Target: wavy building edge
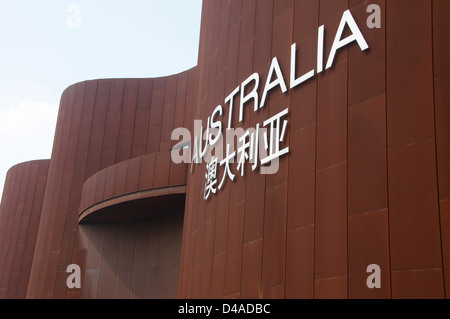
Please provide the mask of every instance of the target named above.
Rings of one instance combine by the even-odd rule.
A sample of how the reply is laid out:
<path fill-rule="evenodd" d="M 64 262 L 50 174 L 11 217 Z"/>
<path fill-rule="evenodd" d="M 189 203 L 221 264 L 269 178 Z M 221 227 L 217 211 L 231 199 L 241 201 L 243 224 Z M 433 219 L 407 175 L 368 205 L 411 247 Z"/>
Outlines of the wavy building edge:
<path fill-rule="evenodd" d="M 445 57 L 449 55 L 450 4 L 445 0 L 406 2 L 371 1 L 382 9 L 381 29 L 366 27 L 368 2 L 312 0 L 286 1 L 203 1 L 198 66 L 177 74 L 158 78 L 88 80 L 69 86 L 62 94 L 51 160 L 17 164 L 8 173 L 0 210 L 0 298 L 443 298 L 448 297 L 450 262 L 450 143 L 449 82 L 450 68 Z M 292 43 L 297 43 L 298 73 L 317 66 L 318 33 L 324 24 L 324 51 L 328 57 L 342 14 L 349 9 L 370 47 L 364 52 L 355 44 L 337 52 L 335 65 L 286 93 L 276 89 L 268 93 L 266 106 L 255 112 L 246 106 L 243 122 L 239 122 L 236 109 L 231 124 L 245 128 L 255 126 L 288 107 L 289 155 L 280 158 L 278 174 L 262 175 L 246 167 L 245 176 L 227 182 L 222 191 L 207 201 L 203 200 L 206 166 L 196 166 L 191 174 L 187 164 L 176 165 L 170 159 L 172 129 L 185 126 L 193 134 L 194 119 L 207 120 L 218 104 L 224 106 L 223 118 L 228 119 L 227 97 L 253 73 L 260 75 L 259 97 L 275 56 L 289 85 Z M 381 288 L 369 289 L 367 267 L 374 263 L 381 267 Z M 67 266 L 73 264 L 81 266 L 81 288 L 69 288 Z"/>

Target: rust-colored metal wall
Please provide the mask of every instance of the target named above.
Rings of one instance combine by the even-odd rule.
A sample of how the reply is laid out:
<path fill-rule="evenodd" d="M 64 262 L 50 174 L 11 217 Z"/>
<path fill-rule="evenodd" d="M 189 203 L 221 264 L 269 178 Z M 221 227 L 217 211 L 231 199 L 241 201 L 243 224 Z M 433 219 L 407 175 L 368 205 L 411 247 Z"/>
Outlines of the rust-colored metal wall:
<path fill-rule="evenodd" d="M 433 79 L 435 114 L 435 122 L 436 136 L 438 192 L 441 227 L 442 253 L 446 293 L 446 297 L 449 298 L 450 282 L 450 176 L 450 62 L 448 58 L 450 51 L 450 44 L 447 39 L 450 31 L 450 2 L 443 0 L 433 1 L 433 62 L 434 70 Z"/>
<path fill-rule="evenodd" d="M 49 174 L 27 294 L 27 298 L 66 298 L 70 292 L 70 298 L 82 297 L 82 290 L 68 290 L 66 283 L 67 275 L 66 268 L 70 264 L 86 265 L 87 246 L 82 243 L 81 229 L 78 225 L 78 215 L 84 207 L 80 207 L 84 183 L 92 176 L 96 180 L 92 184 L 96 188 L 89 191 L 101 198 L 107 195 L 107 185 L 111 185 L 111 181 L 106 181 L 106 174 L 95 174 L 118 163 L 116 174 L 110 174 L 125 194 L 126 185 L 131 185 L 130 193 L 136 191 L 140 176 L 148 181 L 151 177 L 152 185 L 143 186 L 140 190 L 186 184 L 185 179 L 185 166 L 174 164 L 167 160 L 167 153 L 172 147 L 171 134 L 174 127 L 187 126 L 194 120 L 185 110 L 194 102 L 196 87 L 196 71 L 193 69 L 176 75 L 153 79 L 129 79 L 97 80 L 82 82 L 69 87 L 62 95 L 52 156 L 50 163 Z M 148 164 L 148 168 L 140 171 L 141 166 L 135 165 L 128 168 L 128 160 L 139 157 L 155 161 L 152 163 L 142 162 L 143 167 Z M 87 282 L 98 282 L 101 272 L 86 272 Z M 103 181 L 96 182 L 103 177 Z"/>
<path fill-rule="evenodd" d="M 92 299 L 118 298 L 122 299 L 133 298 L 149 298 L 153 299 L 170 298 L 176 298 L 178 287 L 178 278 L 183 218 L 183 210 L 144 220 L 107 223 L 95 223 L 79 225 L 80 235 L 80 248 L 86 249 L 85 274 L 84 279 L 81 285 L 81 297 Z M 69 293 L 68 298 L 77 298 L 79 293 Z"/>
<path fill-rule="evenodd" d="M 198 66 L 181 74 L 155 79 L 123 79 L 87 81 L 70 86 L 62 95 L 53 151 L 44 196 L 44 163 L 34 193 L 43 195 L 42 202 L 35 199 L 31 213 L 29 195 L 36 180 L 29 165 L 13 167 L 7 179 L 0 214 L 0 296 L 36 298 L 130 298 L 160 297 L 203 298 L 445 298 L 450 287 L 450 50 L 450 3 L 446 0 L 207 0 L 203 1 Z M 318 27 L 325 25 L 325 58 L 329 54 L 342 14 L 349 8 L 370 48 L 362 52 L 356 43 L 339 50 L 333 66 L 284 94 L 278 88 L 270 91 L 266 105 L 255 113 L 252 107 L 245 107 L 244 122 L 239 122 L 235 111 L 232 126 L 248 129 L 289 107 L 288 155 L 281 158 L 278 173 L 264 176 L 246 166 L 246 176 L 227 182 L 224 189 L 207 201 L 203 200 L 206 164 L 196 165 L 193 173 L 169 160 L 172 129 L 182 126 L 192 131 L 194 118 L 205 121 L 217 105 L 224 105 L 225 98 L 255 71 L 260 75 L 260 96 L 273 58 L 277 58 L 288 83 L 292 42 L 297 44 L 297 74 L 302 74 L 317 67 Z M 31 214 L 30 226 L 40 218 L 36 242 L 14 243 L 13 237 L 22 238 L 21 215 Z M 82 289 L 68 289 L 66 266 L 73 263 L 82 266 Z M 366 266 L 377 263 L 381 268 L 381 289 L 368 289 Z M 366 26 L 368 4 L 378 4 L 381 9 L 381 29 Z M 21 250 L 33 255 L 30 273 L 31 257 L 19 259 Z M 11 265 L 23 262 L 20 275 Z M 184 219 L 180 213 L 186 192 Z M 170 201 L 173 212 L 162 211 Z M 223 118 L 228 119 L 227 106 Z"/>
<path fill-rule="evenodd" d="M 264 176 L 247 170 L 245 177 L 227 185 L 219 194 L 206 201 L 202 199 L 206 168 L 198 165 L 194 174 L 189 176 L 181 265 L 179 297 L 261 298 L 443 298 L 448 288 L 449 258 L 448 175 L 450 148 L 448 58 L 450 47 L 448 40 L 450 7 L 447 1 L 320 0 L 252 1 L 204 1 L 199 56 L 199 87 L 196 117 L 205 120 L 225 98 L 253 72 L 259 73 L 265 83 L 272 57 L 277 57 L 287 82 L 289 78 L 291 43 L 298 43 L 298 75 L 316 67 L 318 27 L 325 24 L 325 57 L 329 53 L 343 12 L 349 8 L 371 49 L 364 52 L 355 44 L 339 51 L 335 64 L 303 85 L 284 94 L 278 89 L 271 91 L 268 104 L 256 113 L 251 106 L 245 109 L 245 128 L 252 127 L 289 106 L 289 155 L 281 159 L 278 174 Z M 382 28 L 370 30 L 366 25 L 368 4 L 379 4 L 382 15 Z M 379 264 L 382 272 L 381 289 L 368 289 L 366 267 L 371 264 Z M 234 116 L 234 127 L 243 126 Z M 229 117 L 226 106 L 223 118 Z"/>
<path fill-rule="evenodd" d="M 0 209 L 0 298 L 25 298 L 28 285 L 29 276 L 40 218 L 49 164 L 49 160 L 39 160 L 19 164 L 11 168 L 7 174 Z"/>

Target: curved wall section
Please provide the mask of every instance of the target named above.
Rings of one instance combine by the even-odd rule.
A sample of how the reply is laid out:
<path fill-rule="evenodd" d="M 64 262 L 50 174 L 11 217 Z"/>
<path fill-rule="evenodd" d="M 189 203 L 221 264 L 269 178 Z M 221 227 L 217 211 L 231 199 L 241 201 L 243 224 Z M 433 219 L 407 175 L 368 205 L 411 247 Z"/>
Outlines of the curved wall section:
<path fill-rule="evenodd" d="M 38 230 L 49 164 L 49 160 L 39 160 L 19 164 L 11 168 L 7 174 L 0 209 L 0 298 L 25 298 L 32 261 L 36 238 Z"/>
<path fill-rule="evenodd" d="M 97 222 L 120 221 L 133 221 L 146 219 L 150 219 L 156 216 L 170 212 L 184 211 L 186 186 L 171 187 L 155 189 L 128 194 L 110 199 L 94 205 L 83 211 L 79 216 L 79 224 Z"/>
<path fill-rule="evenodd" d="M 150 79 L 112 79 L 85 81 L 71 86 L 62 95 L 49 174 L 27 295 L 28 298 L 65 298 L 68 291 L 66 284 L 66 269 L 69 264 L 85 264 L 86 248 L 80 240 L 80 231 L 77 225 L 83 186 L 84 182 L 90 177 L 109 166 L 148 154 L 168 152 L 172 148 L 171 133 L 174 127 L 192 126 L 193 120 L 188 110 L 193 107 L 196 92 L 196 68 L 168 77 Z M 170 179 L 183 181 L 185 173 L 185 165 L 178 166 L 169 161 L 156 161 L 154 169 L 161 172 L 152 183 L 168 185 Z M 80 293 L 71 291 L 72 295 Z M 123 185 L 127 182 L 124 178 Z"/>
<path fill-rule="evenodd" d="M 86 215 L 91 213 L 96 210 L 95 206 L 104 206 L 105 202 L 110 205 L 116 202 L 127 201 L 131 198 L 155 197 L 167 194 L 184 193 L 186 182 L 186 164 L 174 165 L 170 171 L 171 156 L 169 151 L 146 155 L 139 157 L 113 165 L 100 171 L 87 179 L 83 186 L 82 196 L 80 202 L 79 217 L 81 221 Z M 125 209 L 122 214 L 126 217 L 127 212 Z M 160 176 L 170 177 L 161 179 Z"/>

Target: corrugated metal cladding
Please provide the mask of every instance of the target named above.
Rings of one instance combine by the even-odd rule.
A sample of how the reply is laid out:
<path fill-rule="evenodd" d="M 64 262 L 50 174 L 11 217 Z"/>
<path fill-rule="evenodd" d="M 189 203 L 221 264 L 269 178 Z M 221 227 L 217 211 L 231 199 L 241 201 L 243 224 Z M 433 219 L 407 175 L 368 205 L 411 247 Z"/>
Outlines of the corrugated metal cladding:
<path fill-rule="evenodd" d="M 444 298 L 449 296 L 450 282 L 450 100 L 450 2 L 446 0 L 281 0 L 235 0 L 203 1 L 198 66 L 174 76 L 150 79 L 120 79 L 85 81 L 68 87 L 62 96 L 51 160 L 18 164 L 8 172 L 0 210 L 0 298 Z M 235 127 L 251 128 L 288 107 L 287 142 L 291 151 L 280 159 L 278 173 L 263 176 L 246 165 L 246 173 L 207 200 L 203 200 L 206 165 L 197 165 L 191 174 L 187 164 L 174 164 L 170 157 L 172 129 L 182 126 L 193 132 L 194 119 L 207 120 L 217 105 L 224 105 L 223 119 L 229 119 L 224 99 L 254 72 L 260 75 L 260 92 L 275 56 L 288 83 L 291 58 L 291 44 L 297 43 L 297 73 L 316 69 L 319 27 L 325 25 L 324 53 L 327 59 L 343 13 L 349 8 L 370 48 L 363 52 L 356 43 L 339 50 L 333 66 L 283 94 L 279 89 L 270 90 L 265 106 L 255 113 L 252 107 L 244 107 L 244 121 L 239 123 L 236 109 L 232 121 Z M 369 264 L 379 264 L 381 271 L 381 288 L 369 289 L 366 284 Z M 68 289 L 66 282 L 70 263 L 81 267 L 81 288 Z M 367 28 L 368 4 L 377 4 L 381 9 L 381 28 Z M 231 164 L 232 171 L 237 172 L 237 163 Z"/>

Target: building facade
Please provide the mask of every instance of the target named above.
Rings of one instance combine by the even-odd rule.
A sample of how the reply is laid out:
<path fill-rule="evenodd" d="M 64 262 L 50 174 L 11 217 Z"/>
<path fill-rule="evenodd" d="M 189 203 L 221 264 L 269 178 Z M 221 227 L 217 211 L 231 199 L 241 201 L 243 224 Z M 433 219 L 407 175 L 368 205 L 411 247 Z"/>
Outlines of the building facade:
<path fill-rule="evenodd" d="M 163 78 L 90 80 L 72 85 L 62 94 L 51 159 L 17 164 L 8 172 L 0 209 L 0 298 L 447 298 L 450 287 L 450 35 L 450 3 L 446 0 L 244 0 L 203 0 L 198 66 L 181 73 Z M 227 161 L 227 143 L 218 143 L 225 156 L 212 165 L 218 154 L 207 160 L 202 151 L 214 146 L 214 134 L 200 140 L 202 132 L 220 126 L 223 135 L 231 128 L 254 133 L 235 140 L 234 161 Z M 68 265 L 79 265 L 81 280 L 80 288 L 68 286 Z M 192 137 L 184 142 L 174 132 L 183 127 Z M 176 163 L 174 155 L 187 153 L 190 161 Z M 267 135 L 257 134 L 265 127 Z"/>

